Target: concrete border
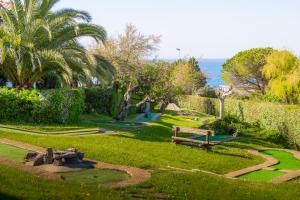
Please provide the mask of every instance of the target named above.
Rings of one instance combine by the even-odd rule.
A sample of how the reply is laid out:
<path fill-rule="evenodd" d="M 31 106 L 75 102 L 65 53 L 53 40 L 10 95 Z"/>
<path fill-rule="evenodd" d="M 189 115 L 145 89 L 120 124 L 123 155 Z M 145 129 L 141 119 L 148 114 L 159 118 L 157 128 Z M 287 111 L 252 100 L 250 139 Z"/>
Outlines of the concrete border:
<path fill-rule="evenodd" d="M 120 182 L 104 184 L 101 186 L 108 188 L 114 189 L 127 187 L 139 184 L 148 181 L 151 177 L 151 173 L 146 170 L 134 167 L 130 167 L 126 166 L 110 164 L 102 162 L 89 159 L 85 159 L 85 161 L 91 162 L 95 168 L 102 169 L 107 169 L 121 171 L 126 173 L 130 175 L 130 178 Z M 29 166 L 16 162 L 8 160 L 2 159 L 0 157 L 0 163 L 20 170 L 28 172 L 36 176 L 52 180 L 61 180 L 61 176 L 57 174 L 44 171 L 40 169 L 35 167 Z M 27 150 L 36 152 L 41 153 L 45 153 L 46 149 L 44 148 L 12 140 L 0 138 L 0 143 L 6 144 Z"/>
<path fill-rule="evenodd" d="M 3 130 L 7 132 L 11 132 L 16 133 L 33 135 L 42 136 L 75 136 L 82 137 L 104 135 L 114 135 L 118 134 L 116 132 L 101 128 L 80 129 L 69 130 L 61 131 L 41 131 L 26 129 L 20 128 L 13 126 L 0 125 L 0 130 Z"/>
<path fill-rule="evenodd" d="M 225 174 L 225 177 L 230 178 L 237 178 L 243 175 L 260 170 L 271 167 L 279 163 L 279 161 L 272 157 L 264 154 L 260 153 L 260 151 L 267 150 L 271 150 L 284 151 L 293 154 L 294 158 L 300 159 L 300 152 L 298 151 L 286 149 L 270 148 L 260 148 L 262 149 L 252 150 L 248 150 L 251 154 L 262 157 L 267 160 L 264 163 L 250 167 L 240 170 L 232 172 Z M 298 177 L 300 177 L 300 170 L 287 170 L 284 175 L 283 175 L 271 180 L 270 183 L 276 184 L 280 184 L 294 179 Z"/>
<path fill-rule="evenodd" d="M 225 174 L 225 177 L 230 178 L 236 178 L 242 175 L 243 175 L 256 171 L 261 170 L 261 169 L 270 167 L 279 163 L 279 161 L 270 156 L 260 153 L 259 150 L 248 150 L 248 152 L 254 155 L 259 156 L 265 159 L 266 160 L 264 163 L 253 166 L 240 170 L 232 172 Z"/>

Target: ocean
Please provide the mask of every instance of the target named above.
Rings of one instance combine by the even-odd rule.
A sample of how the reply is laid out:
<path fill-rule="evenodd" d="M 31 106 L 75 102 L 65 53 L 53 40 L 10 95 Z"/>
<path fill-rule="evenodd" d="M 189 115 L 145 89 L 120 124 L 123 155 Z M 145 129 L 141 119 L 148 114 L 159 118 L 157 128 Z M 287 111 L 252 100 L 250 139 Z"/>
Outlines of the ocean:
<path fill-rule="evenodd" d="M 226 61 L 226 59 L 200 59 L 199 62 L 201 70 L 206 74 L 207 78 L 208 85 L 214 87 L 218 87 L 219 85 L 223 85 L 225 84 L 223 80 L 221 78 L 221 72 L 222 66 Z"/>

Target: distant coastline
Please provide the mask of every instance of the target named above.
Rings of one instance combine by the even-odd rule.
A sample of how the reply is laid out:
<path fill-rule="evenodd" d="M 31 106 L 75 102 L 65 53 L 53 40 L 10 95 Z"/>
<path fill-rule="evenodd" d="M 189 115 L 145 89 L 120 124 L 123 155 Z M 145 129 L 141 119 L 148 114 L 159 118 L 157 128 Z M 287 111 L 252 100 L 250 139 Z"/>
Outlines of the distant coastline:
<path fill-rule="evenodd" d="M 226 61 L 228 59 L 202 59 L 200 60 L 199 61 L 201 70 L 205 73 L 208 78 L 207 79 L 208 85 L 213 87 L 217 87 L 220 85 L 224 85 L 224 81 L 221 78 L 221 72 L 222 66 Z"/>
<path fill-rule="evenodd" d="M 228 59 L 222 58 L 212 58 L 208 59 L 199 59 L 199 62 L 201 70 L 206 74 L 207 78 L 208 85 L 212 87 L 217 87 L 220 85 L 224 85 L 224 81 L 221 78 L 221 72 L 222 66 L 226 61 Z M 169 62 L 172 62 L 176 60 L 177 59 L 165 59 Z"/>

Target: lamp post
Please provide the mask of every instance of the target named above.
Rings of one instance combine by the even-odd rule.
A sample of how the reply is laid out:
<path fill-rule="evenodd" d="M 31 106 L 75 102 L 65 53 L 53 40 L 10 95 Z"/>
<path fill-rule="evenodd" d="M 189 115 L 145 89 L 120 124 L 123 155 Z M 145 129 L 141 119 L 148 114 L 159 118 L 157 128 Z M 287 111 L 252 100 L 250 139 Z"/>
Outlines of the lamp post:
<path fill-rule="evenodd" d="M 179 48 L 176 49 L 178 52 L 179 59 L 181 59 L 181 49 Z"/>

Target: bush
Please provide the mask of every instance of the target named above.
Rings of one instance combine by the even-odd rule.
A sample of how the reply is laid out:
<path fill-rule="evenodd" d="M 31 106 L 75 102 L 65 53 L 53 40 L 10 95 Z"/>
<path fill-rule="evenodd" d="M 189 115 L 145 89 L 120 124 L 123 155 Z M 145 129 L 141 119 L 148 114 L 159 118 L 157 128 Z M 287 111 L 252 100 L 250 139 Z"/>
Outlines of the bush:
<path fill-rule="evenodd" d="M 262 102 L 252 101 L 246 101 L 231 99 L 227 99 L 225 102 L 225 115 L 235 116 L 238 120 L 254 125 L 256 125 L 264 129 L 277 132 L 280 137 L 288 138 L 287 139 L 291 145 L 295 146 L 300 143 L 300 106 L 292 105 L 294 106 L 275 103 Z M 211 114 L 211 113 L 207 111 L 215 110 L 214 115 L 219 116 L 219 103 L 218 99 L 212 99 L 194 96 L 182 96 L 176 99 L 180 107 L 188 108 L 194 110 L 204 113 Z M 205 103 L 209 101 L 209 104 Z"/>
<path fill-rule="evenodd" d="M 1 88 L 0 91 L 0 119 L 3 120 L 11 120 L 18 121 L 27 120 L 31 119 L 32 113 L 37 103 L 38 105 L 39 99 L 39 95 L 38 91 L 34 90 L 18 90 L 5 88 Z"/>
<path fill-rule="evenodd" d="M 77 121 L 80 115 L 84 109 L 84 95 L 82 90 L 78 89 L 74 90 L 45 90 L 40 93 L 40 99 L 39 103 L 35 107 L 33 113 L 33 118 L 35 122 L 42 123 L 58 123 L 63 124 Z"/>
<path fill-rule="evenodd" d="M 216 98 L 217 98 L 217 95 L 215 89 L 208 86 L 206 86 L 204 87 L 199 89 L 196 93 L 196 95 L 203 97 Z"/>
<path fill-rule="evenodd" d="M 85 112 L 88 113 L 95 113 L 95 112 L 99 114 L 107 114 L 111 115 L 112 114 L 113 96 L 113 92 L 111 88 L 102 88 L 98 87 L 100 88 L 89 88 L 84 90 L 85 98 Z"/>

